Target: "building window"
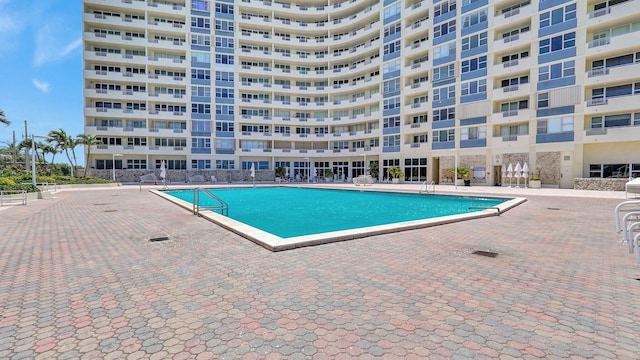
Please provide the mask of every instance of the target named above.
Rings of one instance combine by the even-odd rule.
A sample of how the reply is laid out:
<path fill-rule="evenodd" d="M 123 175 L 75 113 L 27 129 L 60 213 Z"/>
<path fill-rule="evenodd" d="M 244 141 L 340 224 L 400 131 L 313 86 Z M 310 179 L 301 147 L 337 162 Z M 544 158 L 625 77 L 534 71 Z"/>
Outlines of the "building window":
<path fill-rule="evenodd" d="M 569 132 L 573 132 L 573 117 L 562 117 L 560 118 L 553 118 L 546 120 L 539 120 L 537 126 L 537 134 L 549 134 Z"/>
<path fill-rule="evenodd" d="M 575 61 L 571 60 L 571 61 L 562 62 L 549 65 L 541 66 L 539 69 L 539 76 L 538 81 L 544 81 L 566 77 L 575 76 Z"/>
<path fill-rule="evenodd" d="M 194 169 L 211 169 L 211 160 L 199 160 L 193 159 L 191 168 Z"/>
<path fill-rule="evenodd" d="M 209 29 L 210 27 L 210 20 L 209 18 L 197 17 L 192 17 L 191 20 L 191 26 L 196 28 Z"/>
<path fill-rule="evenodd" d="M 217 13 L 230 14 L 234 14 L 234 9 L 233 5 L 224 3 L 216 2 L 215 5 L 215 12 Z"/>
<path fill-rule="evenodd" d="M 383 145 L 384 147 L 393 146 L 400 146 L 400 135 L 392 135 L 388 136 L 384 136 L 383 139 Z"/>
<path fill-rule="evenodd" d="M 400 14 L 401 12 L 401 3 L 398 2 L 384 9 L 384 19 L 387 19 Z"/>
<path fill-rule="evenodd" d="M 486 139 L 486 126 L 479 126 L 475 127 L 461 128 L 461 137 L 460 135 L 461 140 L 471 140 Z"/>
<path fill-rule="evenodd" d="M 191 37 L 191 45 L 208 46 L 212 45 L 211 44 L 211 37 L 208 35 L 196 34 L 192 34 Z"/>
<path fill-rule="evenodd" d="M 539 109 L 548 108 L 549 106 L 549 94 L 547 93 L 539 93 L 537 97 L 537 108 Z"/>
<path fill-rule="evenodd" d="M 539 53 L 544 54 L 552 52 L 570 48 L 575 46 L 575 32 L 565 34 L 545 39 L 539 41 Z"/>
<path fill-rule="evenodd" d="M 486 55 L 484 56 L 480 56 L 480 57 L 462 61 L 461 64 L 461 72 L 464 73 L 486 68 L 487 64 L 487 57 Z"/>
<path fill-rule="evenodd" d="M 231 132 L 235 131 L 234 130 L 234 123 L 232 122 L 225 122 L 219 121 L 217 122 L 216 123 L 216 131 Z"/>
<path fill-rule="evenodd" d="M 478 24 L 482 22 L 486 22 L 487 21 L 488 9 L 485 8 L 476 12 L 462 17 L 462 29 L 467 28 Z"/>
<path fill-rule="evenodd" d="M 400 106 L 400 98 L 398 97 L 393 97 L 395 98 L 385 99 L 384 100 L 384 110 L 390 110 L 401 107 Z"/>
<path fill-rule="evenodd" d="M 439 121 L 454 120 L 455 118 L 455 109 L 456 108 L 452 107 L 450 108 L 446 108 L 435 110 L 433 112 L 433 121 L 435 122 Z"/>
<path fill-rule="evenodd" d="M 590 164 L 590 172 L 589 176 L 592 178 L 630 178 L 628 177 L 636 178 L 640 177 L 640 163 L 633 163 L 629 164 Z"/>
<path fill-rule="evenodd" d="M 401 63 L 400 60 L 395 60 L 385 63 L 383 66 L 383 74 L 385 74 L 392 73 L 392 72 L 400 70 Z"/>
<path fill-rule="evenodd" d="M 210 87 L 206 86 L 192 86 L 191 89 L 191 95 L 194 96 L 206 97 L 210 97 Z"/>
<path fill-rule="evenodd" d="M 234 108 L 233 106 L 225 105 L 216 105 L 216 114 L 221 115 L 233 115 L 234 113 Z"/>
<path fill-rule="evenodd" d="M 222 81 L 233 82 L 234 80 L 234 73 L 232 72 L 228 72 L 216 71 L 216 80 L 218 81 Z"/>
<path fill-rule="evenodd" d="M 486 79 L 481 79 L 481 80 L 466 82 L 468 83 L 462 83 L 461 86 L 461 96 L 470 95 L 480 93 L 485 93 L 487 89 L 486 83 Z"/>
<path fill-rule="evenodd" d="M 191 61 L 194 62 L 202 63 L 206 64 L 210 64 L 211 62 L 210 54 L 209 53 L 205 53 L 193 51 L 191 53 Z"/>
<path fill-rule="evenodd" d="M 147 164 L 145 159 L 127 159 L 127 169 L 147 169 Z"/>
<path fill-rule="evenodd" d="M 386 80 L 383 84 L 383 92 L 384 94 L 398 91 L 400 90 L 400 80 L 401 79 L 398 78 L 387 81 Z"/>
<path fill-rule="evenodd" d="M 192 127 L 192 131 L 197 132 L 210 132 L 211 130 L 211 122 L 209 121 L 203 121 L 193 120 L 191 123 Z"/>
<path fill-rule="evenodd" d="M 215 39 L 215 46 L 217 47 L 233 49 L 234 47 L 234 40 L 233 38 L 225 37 L 218 37 L 218 35 Z"/>
<path fill-rule="evenodd" d="M 434 89 L 433 92 L 433 101 L 440 101 L 455 98 L 455 85 L 450 85 L 452 86 L 447 86 L 439 88 Z"/>
<path fill-rule="evenodd" d="M 433 73 L 433 80 L 431 81 L 435 82 L 448 79 L 449 78 L 453 78 L 455 73 L 455 68 L 454 64 L 448 64 L 450 65 L 441 66 L 443 67 L 434 68 Z"/>
<path fill-rule="evenodd" d="M 193 10 L 205 11 L 209 11 L 209 2 L 205 0 L 191 0 L 191 6 Z"/>
<path fill-rule="evenodd" d="M 551 11 L 540 14 L 540 28 L 543 28 L 565 22 L 576 18 L 576 4 L 574 3 Z"/>
<path fill-rule="evenodd" d="M 192 103 L 192 113 L 197 114 L 195 113 L 202 114 L 210 114 L 211 112 L 211 108 L 210 110 L 211 105 L 209 104 L 196 103 Z"/>
<path fill-rule="evenodd" d="M 233 65 L 234 63 L 234 57 L 233 55 L 217 54 L 216 55 L 216 64 L 222 64 Z"/>
<path fill-rule="evenodd" d="M 233 160 L 216 160 L 216 169 L 234 169 L 235 167 L 235 161 Z"/>
<path fill-rule="evenodd" d="M 401 32 L 401 22 L 399 21 L 397 22 L 392 24 L 384 28 L 384 37 L 387 37 L 393 35 L 397 33 L 400 34 Z"/>
<path fill-rule="evenodd" d="M 216 98 L 234 98 L 234 89 L 232 88 L 218 88 L 220 87 L 216 88 Z"/>
<path fill-rule="evenodd" d="M 450 129 L 448 130 L 444 130 L 434 131 L 432 135 L 432 141 L 433 143 L 444 142 L 451 142 L 455 141 L 455 131 L 454 129 Z"/>
<path fill-rule="evenodd" d="M 388 55 L 401 50 L 401 42 L 400 40 L 396 40 L 398 41 L 388 43 L 384 45 L 384 55 Z"/>
<path fill-rule="evenodd" d="M 456 0 L 449 0 L 447 1 L 443 1 L 439 3 L 434 5 L 434 17 L 442 15 L 452 11 L 456 11 Z"/>
<path fill-rule="evenodd" d="M 211 146 L 211 139 L 209 138 L 203 138 L 193 137 L 192 140 L 192 148 L 210 148 Z"/>
<path fill-rule="evenodd" d="M 461 43 L 462 43 L 461 47 L 463 52 L 464 51 L 469 50 L 477 47 L 487 45 L 487 32 L 481 32 L 483 33 L 475 34 L 473 35 L 462 39 Z"/>
<path fill-rule="evenodd" d="M 433 50 L 433 56 L 434 60 L 437 59 L 451 55 L 455 55 L 455 42 L 451 42 L 451 43 L 436 47 Z"/>
<path fill-rule="evenodd" d="M 433 34 L 434 39 L 448 34 L 451 33 L 455 33 L 456 29 L 456 21 L 455 19 L 435 26 L 434 25 Z"/>
<path fill-rule="evenodd" d="M 399 127 L 400 125 L 400 116 L 395 116 L 391 117 L 387 117 L 383 119 L 383 127 L 386 128 Z"/>
<path fill-rule="evenodd" d="M 191 72 L 191 78 L 194 79 L 209 80 L 210 78 L 210 70 L 194 69 L 192 69 Z"/>
<path fill-rule="evenodd" d="M 215 20 L 215 30 L 227 31 L 232 32 L 234 31 L 234 25 L 232 21 L 219 20 Z"/>

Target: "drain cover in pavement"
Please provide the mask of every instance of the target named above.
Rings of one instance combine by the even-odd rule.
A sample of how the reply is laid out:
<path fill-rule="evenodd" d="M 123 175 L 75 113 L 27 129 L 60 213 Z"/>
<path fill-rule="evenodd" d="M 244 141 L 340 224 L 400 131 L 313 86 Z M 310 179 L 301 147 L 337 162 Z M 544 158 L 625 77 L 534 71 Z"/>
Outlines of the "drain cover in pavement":
<path fill-rule="evenodd" d="M 154 237 L 149 239 L 150 242 L 157 242 L 170 240 L 168 236 L 162 236 L 160 237 Z"/>
<path fill-rule="evenodd" d="M 478 255 L 495 258 L 496 257 L 498 256 L 498 253 L 486 251 L 478 250 L 476 252 L 475 250 L 472 254 Z"/>

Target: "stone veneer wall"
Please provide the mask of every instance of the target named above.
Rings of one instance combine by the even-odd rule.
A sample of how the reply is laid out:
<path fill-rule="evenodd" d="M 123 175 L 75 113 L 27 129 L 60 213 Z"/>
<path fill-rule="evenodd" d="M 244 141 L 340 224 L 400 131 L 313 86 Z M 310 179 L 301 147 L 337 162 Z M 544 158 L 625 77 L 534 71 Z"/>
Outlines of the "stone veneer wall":
<path fill-rule="evenodd" d="M 574 189 L 579 190 L 587 190 L 610 191 L 625 191 L 625 183 L 629 181 L 627 178 L 574 178 Z"/>
<path fill-rule="evenodd" d="M 540 177 L 542 185 L 560 185 L 560 175 L 561 171 L 560 167 L 561 153 L 559 152 L 540 152 L 536 154 L 536 167 L 535 172 L 538 168 L 540 171 Z"/>
<path fill-rule="evenodd" d="M 175 183 L 184 183 L 188 181 L 188 178 L 197 175 L 202 175 L 208 183 L 212 174 L 215 176 L 218 182 L 245 182 L 252 181 L 249 170 L 167 170 L 167 181 Z M 116 169 L 116 181 L 124 183 L 140 182 L 140 177 L 151 173 L 155 174 L 158 179 L 160 179 L 160 170 L 156 169 L 152 170 Z M 256 170 L 256 181 L 275 181 L 275 172 L 272 170 Z M 112 179 L 112 170 L 105 170 L 89 169 L 88 175 L 99 178 Z"/>

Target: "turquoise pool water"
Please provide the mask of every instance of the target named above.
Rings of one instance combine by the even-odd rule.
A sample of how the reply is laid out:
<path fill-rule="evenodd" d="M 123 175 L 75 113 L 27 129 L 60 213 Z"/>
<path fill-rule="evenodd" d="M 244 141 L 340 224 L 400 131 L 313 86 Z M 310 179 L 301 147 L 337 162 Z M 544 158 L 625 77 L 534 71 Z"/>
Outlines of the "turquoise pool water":
<path fill-rule="evenodd" d="M 241 188 L 207 189 L 213 194 L 229 204 L 228 217 L 280 237 L 285 238 L 408 221 L 475 212 L 483 209 L 468 209 L 472 207 L 492 207 L 511 199 L 484 197 L 412 194 L 384 192 L 338 190 L 286 187 L 257 187 L 253 188 Z M 193 190 L 167 190 L 165 193 L 190 203 L 193 201 Z M 216 202 L 206 195 L 200 195 L 201 205 L 216 205 Z"/>

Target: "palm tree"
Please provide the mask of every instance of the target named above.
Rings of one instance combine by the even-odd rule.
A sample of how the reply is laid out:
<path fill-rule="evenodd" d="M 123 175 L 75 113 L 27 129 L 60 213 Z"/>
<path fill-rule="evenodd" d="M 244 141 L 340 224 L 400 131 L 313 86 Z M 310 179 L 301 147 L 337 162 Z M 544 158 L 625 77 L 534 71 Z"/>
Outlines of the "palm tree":
<path fill-rule="evenodd" d="M 69 150 L 74 140 L 69 136 L 67 134 L 61 127 L 59 130 L 51 130 L 48 135 L 47 142 L 51 143 L 52 142 L 56 143 L 56 147 L 64 151 L 71 166 L 71 176 L 73 176 L 73 163 L 69 154 Z"/>
<path fill-rule="evenodd" d="M 55 155 L 59 152 L 57 147 L 52 145 L 46 144 L 41 144 L 41 150 L 43 154 L 43 158 L 45 159 L 45 166 L 46 164 L 46 160 L 45 156 L 48 154 L 52 154 L 52 159 L 49 168 L 48 175 L 52 175 L 52 169 L 54 165 Z"/>
<path fill-rule="evenodd" d="M 69 137 L 68 146 L 72 153 L 73 159 L 73 163 L 71 163 L 72 167 L 72 173 L 76 173 L 77 171 L 77 160 L 75 152 L 75 147 L 76 147 L 81 144 L 81 140 L 79 139 L 75 139 L 71 137 Z"/>
<path fill-rule="evenodd" d="M 27 149 L 27 155 L 28 155 L 32 148 L 32 139 L 30 138 L 26 138 L 21 141 L 17 146 L 18 151 L 22 150 Z M 39 161 L 40 156 L 36 147 L 35 154 L 36 160 Z"/>
<path fill-rule="evenodd" d="M 91 149 L 93 145 L 97 145 L 99 143 L 97 139 L 96 135 L 90 134 L 80 134 L 76 136 L 78 136 L 78 140 L 81 144 L 85 146 L 87 153 L 85 160 L 85 167 L 83 177 L 86 177 L 87 170 L 89 166 L 90 155 L 91 153 Z"/>
<path fill-rule="evenodd" d="M 7 125 L 10 125 L 11 122 L 7 119 L 6 118 L 3 110 L 0 109 L 0 123 Z"/>

